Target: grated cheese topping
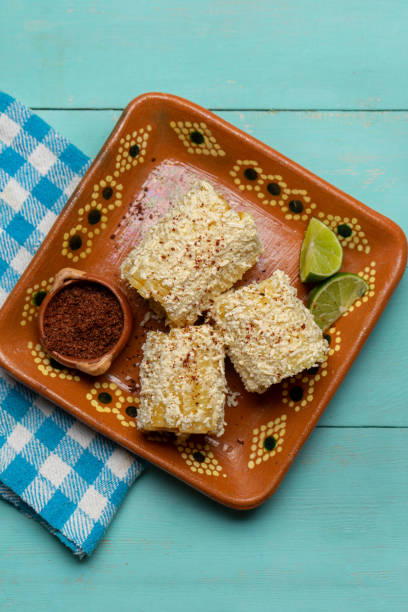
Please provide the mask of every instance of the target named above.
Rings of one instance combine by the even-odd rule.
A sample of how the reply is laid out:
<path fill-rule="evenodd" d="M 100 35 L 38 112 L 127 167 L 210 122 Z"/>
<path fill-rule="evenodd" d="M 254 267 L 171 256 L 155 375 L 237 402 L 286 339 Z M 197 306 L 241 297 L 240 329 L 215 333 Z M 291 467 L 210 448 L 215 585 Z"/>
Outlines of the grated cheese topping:
<path fill-rule="evenodd" d="M 183 326 L 193 324 L 201 313 L 209 308 L 216 297 L 233 286 L 258 259 L 263 249 L 254 220 L 248 213 L 234 211 L 222 197 L 218 195 L 208 182 L 201 181 L 184 196 L 181 202 L 167 212 L 155 225 L 150 228 L 140 243 L 128 256 L 121 266 L 122 277 L 138 290 L 141 296 L 158 304 L 154 309 L 158 312 L 164 311 L 171 326 Z"/>
<path fill-rule="evenodd" d="M 144 327 L 145 324 L 150 320 L 151 316 L 151 312 L 149 310 L 145 315 L 143 319 L 140 323 L 140 327 Z"/>
<path fill-rule="evenodd" d="M 144 354 L 140 370 L 141 392 L 136 424 L 140 430 L 147 431 L 161 430 L 174 432 L 179 435 L 200 434 L 210 433 L 220 436 L 224 430 L 224 407 L 226 391 L 226 384 L 224 366 L 224 346 L 219 333 L 208 325 L 182 328 L 174 328 L 167 334 L 160 331 L 148 332 L 143 348 Z"/>
<path fill-rule="evenodd" d="M 242 395 L 239 391 L 234 392 L 229 388 L 227 383 L 227 390 L 226 403 L 228 407 L 234 407 L 238 406 L 239 402 L 238 398 Z"/>
<path fill-rule="evenodd" d="M 290 284 L 290 279 L 283 271 L 277 270 L 270 278 L 258 283 L 254 283 L 234 291 L 230 291 L 217 298 L 209 314 L 218 330 L 223 335 L 229 357 L 248 391 L 262 393 L 272 385 L 324 361 L 328 348 L 328 344 L 310 312 L 297 297 L 296 289 Z"/>

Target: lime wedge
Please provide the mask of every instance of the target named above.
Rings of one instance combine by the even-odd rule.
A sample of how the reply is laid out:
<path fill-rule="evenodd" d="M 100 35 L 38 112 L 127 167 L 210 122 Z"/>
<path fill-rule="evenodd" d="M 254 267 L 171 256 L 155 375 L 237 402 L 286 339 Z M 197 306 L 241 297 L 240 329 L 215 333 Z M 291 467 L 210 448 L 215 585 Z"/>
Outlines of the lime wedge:
<path fill-rule="evenodd" d="M 316 322 L 323 331 L 328 327 L 347 311 L 351 305 L 369 289 L 369 285 L 364 279 L 357 275 L 350 273 L 338 273 L 320 285 L 314 288 L 309 295 L 308 302 L 308 306 L 313 315 Z"/>
<path fill-rule="evenodd" d="M 343 252 L 342 247 L 336 235 L 322 222 L 313 217 L 309 222 L 301 248 L 300 255 L 300 278 L 302 282 L 319 282 L 328 278 L 339 271 L 341 267 L 343 258 Z"/>

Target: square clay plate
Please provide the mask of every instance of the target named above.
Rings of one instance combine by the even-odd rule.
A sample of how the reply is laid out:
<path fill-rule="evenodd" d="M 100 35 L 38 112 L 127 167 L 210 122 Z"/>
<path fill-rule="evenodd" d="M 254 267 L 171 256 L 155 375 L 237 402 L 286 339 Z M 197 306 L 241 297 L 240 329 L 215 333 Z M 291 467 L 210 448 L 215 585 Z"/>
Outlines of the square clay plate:
<path fill-rule="evenodd" d="M 71 198 L 30 265 L 7 300 L 0 314 L 0 362 L 11 374 L 99 432 L 154 463 L 218 501 L 235 508 L 248 509 L 259 505 L 274 492 L 359 352 L 402 275 L 406 261 L 406 239 L 397 225 L 213 114 L 185 100 L 162 94 L 146 94 L 131 102 L 93 164 Z M 298 279 L 298 255 L 304 231 L 311 216 L 315 216 L 334 229 L 343 224 L 351 230 L 351 236 L 341 239 L 344 250 L 343 270 L 361 274 L 370 283 L 370 291 L 328 331 L 331 338 L 330 355 L 316 372 L 303 373 L 270 389 L 263 395 L 247 394 L 230 364 L 226 363 L 229 391 L 226 409 L 227 430 L 221 439 L 194 437 L 182 444 L 165 435 L 145 436 L 137 432 L 134 415 L 138 402 L 138 370 L 143 342 L 147 329 L 163 329 L 162 323 L 150 315 L 146 303 L 120 280 L 119 264 L 151 223 L 199 177 L 207 178 L 236 207 L 247 210 L 255 217 L 266 253 L 242 282 L 268 277 L 277 267 L 287 272 L 303 299 L 308 291 Z M 38 344 L 36 302 L 50 287 L 56 271 L 69 265 L 110 279 L 121 286 L 130 299 L 135 318 L 132 339 L 106 375 L 95 379 L 78 372 L 55 368 Z M 302 209 L 300 215 L 290 209 Z"/>

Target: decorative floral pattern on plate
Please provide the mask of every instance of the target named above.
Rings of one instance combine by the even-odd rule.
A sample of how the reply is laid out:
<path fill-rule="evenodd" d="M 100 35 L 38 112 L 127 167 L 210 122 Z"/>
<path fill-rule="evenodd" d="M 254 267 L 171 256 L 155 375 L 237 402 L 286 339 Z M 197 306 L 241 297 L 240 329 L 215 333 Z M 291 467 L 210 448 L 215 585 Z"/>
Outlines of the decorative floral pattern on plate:
<path fill-rule="evenodd" d="M 204 122 L 197 123 L 199 122 L 181 121 L 171 121 L 170 125 L 190 154 L 208 155 L 217 156 L 225 156 L 225 151 L 223 151 L 211 131 Z"/>
<path fill-rule="evenodd" d="M 260 191 L 260 187 L 263 183 L 263 179 L 261 177 L 263 170 L 255 160 L 242 160 L 238 159 L 235 163 L 232 170 L 228 173 L 233 177 L 235 183 L 241 191 Z"/>
<path fill-rule="evenodd" d="M 117 208 L 122 205 L 122 195 L 123 185 L 115 180 L 111 175 L 108 175 L 98 183 L 93 186 L 93 190 L 91 198 L 91 203 L 90 208 L 92 209 L 97 208 L 104 214 Z M 98 207 L 98 205 L 102 205 L 100 209 Z"/>
<path fill-rule="evenodd" d="M 76 371 L 69 370 L 47 355 L 40 344 L 35 344 L 32 342 L 28 342 L 28 348 L 37 365 L 37 369 L 45 376 L 48 376 L 52 378 L 57 378 L 64 380 L 79 382 L 80 378 Z"/>
<path fill-rule="evenodd" d="M 346 217 L 343 218 L 338 215 L 334 215 L 330 214 L 326 215 L 322 212 L 318 212 L 317 217 L 335 232 L 343 248 L 355 249 L 360 252 L 370 253 L 370 247 L 366 235 L 358 221 L 358 219 L 354 217 L 350 218 Z"/>
<path fill-rule="evenodd" d="M 262 463 L 267 461 L 272 457 L 281 452 L 285 434 L 286 434 L 287 418 L 286 414 L 282 414 L 281 416 L 264 424 L 257 428 L 253 429 L 248 466 L 249 469 L 253 469 Z"/>
<path fill-rule="evenodd" d="M 126 393 L 113 382 L 102 382 L 96 381 L 86 397 L 98 413 L 113 413 L 120 422 L 122 426 L 136 428 L 135 418 L 137 414 L 137 407 L 139 403 L 139 398 L 130 395 Z"/>
<path fill-rule="evenodd" d="M 142 127 L 125 135 L 120 139 L 120 143 L 115 161 L 115 168 L 114 175 L 117 179 L 121 174 L 144 162 L 150 132 L 153 129 L 149 123 L 146 127 Z"/>
<path fill-rule="evenodd" d="M 32 287 L 27 288 L 26 292 L 25 301 L 22 312 L 22 318 L 20 322 L 20 326 L 24 326 L 29 322 L 38 317 L 39 308 L 42 302 L 51 288 L 55 277 L 51 277 L 47 280 L 43 280 Z"/>
<path fill-rule="evenodd" d="M 217 477 L 221 475 L 226 476 L 223 472 L 222 467 L 219 463 L 210 447 L 207 443 L 199 443 L 192 439 L 189 439 L 185 441 L 177 441 L 177 449 L 187 465 L 192 472 L 196 472 L 200 474 Z"/>
<path fill-rule="evenodd" d="M 93 190 L 91 198 L 91 202 L 86 204 L 78 210 L 78 223 L 72 228 L 64 234 L 61 254 L 75 263 L 86 258 L 92 251 L 94 237 L 100 234 L 107 226 L 109 212 L 121 206 L 122 202 L 122 193 L 123 185 L 118 183 L 111 175 L 108 175 L 93 186 Z"/>
<path fill-rule="evenodd" d="M 92 249 L 94 233 L 93 231 L 89 231 L 88 228 L 80 224 L 78 224 L 64 234 L 63 239 L 61 254 L 69 259 L 74 263 L 78 262 L 80 259 L 84 259 L 91 253 Z"/>
<path fill-rule="evenodd" d="M 261 199 L 263 204 L 273 206 L 279 206 L 285 215 L 285 219 L 290 220 L 299 220 L 306 221 L 317 207 L 304 189 L 290 188 L 281 175 L 277 174 L 266 174 L 256 161 L 252 160 L 242 160 L 238 159 L 229 174 L 234 178 L 235 183 L 241 191 L 256 191 L 258 199 Z"/>

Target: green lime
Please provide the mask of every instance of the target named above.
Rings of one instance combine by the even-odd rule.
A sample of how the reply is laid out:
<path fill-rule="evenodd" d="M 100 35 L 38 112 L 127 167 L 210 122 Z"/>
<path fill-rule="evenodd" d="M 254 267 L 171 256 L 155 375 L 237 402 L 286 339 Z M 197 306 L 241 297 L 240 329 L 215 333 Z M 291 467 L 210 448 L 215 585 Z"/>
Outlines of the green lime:
<path fill-rule="evenodd" d="M 320 285 L 314 288 L 309 295 L 308 302 L 308 306 L 313 315 L 316 322 L 322 330 L 327 328 L 349 309 L 349 307 L 369 289 L 369 285 L 364 279 L 357 275 L 350 273 L 338 273 Z"/>
<path fill-rule="evenodd" d="M 300 278 L 302 282 L 319 282 L 328 278 L 339 271 L 341 267 L 343 258 L 343 252 L 342 247 L 336 235 L 322 222 L 313 217 L 309 222 L 301 248 L 300 255 Z"/>
<path fill-rule="evenodd" d="M 309 293 L 308 296 L 308 305 L 310 309 L 310 305 L 314 299 L 314 297 L 321 286 L 321 284 L 317 284 Z"/>

